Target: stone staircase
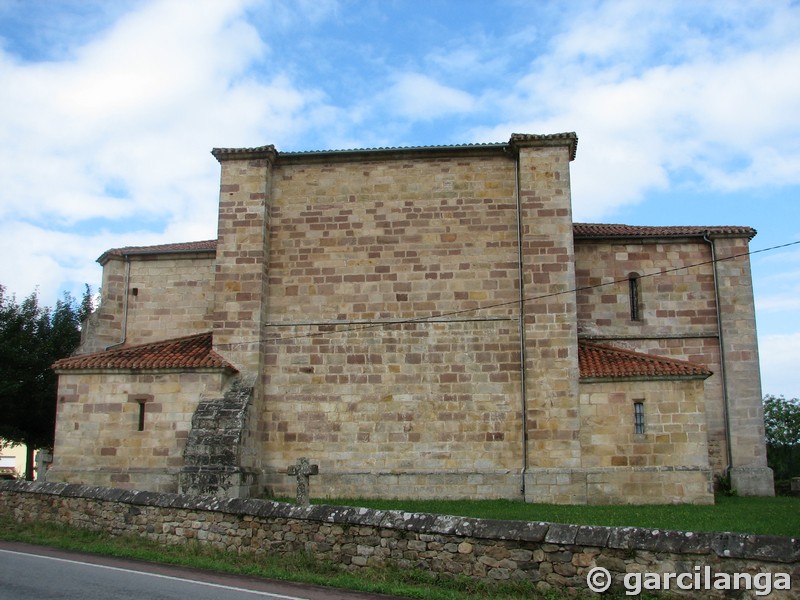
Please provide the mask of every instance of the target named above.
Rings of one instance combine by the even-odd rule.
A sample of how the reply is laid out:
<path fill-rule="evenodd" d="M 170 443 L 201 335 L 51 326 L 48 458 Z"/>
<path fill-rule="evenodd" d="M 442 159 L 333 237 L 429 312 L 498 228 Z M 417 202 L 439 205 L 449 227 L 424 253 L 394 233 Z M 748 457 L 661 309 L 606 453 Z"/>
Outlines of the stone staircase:
<path fill-rule="evenodd" d="M 184 452 L 184 465 L 179 476 L 180 493 L 192 495 L 211 495 L 221 497 L 248 497 L 256 481 L 255 471 L 243 467 L 241 463 L 242 447 L 246 425 L 248 408 L 252 399 L 254 382 L 253 378 L 236 377 L 222 398 L 201 399 L 192 418 L 192 425 Z"/>

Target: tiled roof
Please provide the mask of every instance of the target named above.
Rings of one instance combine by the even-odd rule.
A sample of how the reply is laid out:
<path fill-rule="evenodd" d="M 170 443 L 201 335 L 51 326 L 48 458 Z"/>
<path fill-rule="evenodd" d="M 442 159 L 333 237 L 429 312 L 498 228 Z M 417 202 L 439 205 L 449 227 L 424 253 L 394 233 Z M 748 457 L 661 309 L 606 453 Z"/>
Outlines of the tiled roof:
<path fill-rule="evenodd" d="M 289 152 L 278 152 L 273 145 L 248 148 L 212 148 L 212 155 L 219 160 L 266 157 L 306 157 L 365 154 L 428 151 L 469 150 L 492 148 L 501 149 L 509 145 L 570 145 L 570 160 L 574 160 L 577 146 L 577 136 L 573 131 L 553 134 L 513 134 L 508 142 L 470 143 L 446 145 L 403 146 L 344 149 L 299 151 Z"/>
<path fill-rule="evenodd" d="M 581 341 L 579 345 L 579 365 L 581 378 L 655 378 L 674 377 L 705 378 L 713 374 L 703 366 L 685 361 L 666 358 L 615 348 L 609 346 Z"/>
<path fill-rule="evenodd" d="M 56 370 L 61 370 L 170 369 L 217 368 L 237 372 L 234 367 L 212 349 L 212 332 L 151 343 L 117 348 L 96 353 L 70 357 L 56 361 L 51 367 Z"/>
<path fill-rule="evenodd" d="M 711 237 L 721 237 L 725 236 L 753 238 L 757 232 L 750 227 L 740 226 L 635 226 L 619 224 L 573 223 L 573 229 L 575 238 L 629 238 L 682 237 L 697 237 L 707 235 Z"/>
<path fill-rule="evenodd" d="M 499 152 L 508 145 L 504 143 L 469 143 L 467 144 L 385 147 L 321 150 L 291 151 L 277 152 L 273 145 L 251 148 L 213 148 L 212 155 L 220 161 L 232 159 L 255 158 L 284 158 L 288 160 L 345 158 L 357 155 L 380 157 L 387 154 L 441 151 L 460 151 L 483 150 L 496 148 Z"/>
<path fill-rule="evenodd" d="M 151 343 L 117 348 L 96 353 L 65 358 L 55 362 L 51 367 L 57 371 L 77 370 L 117 370 L 218 368 L 237 372 L 235 368 L 212 349 L 212 333 L 206 332 L 201 334 Z M 705 367 L 684 361 L 674 360 L 582 341 L 579 345 L 580 378 L 683 377 L 707 377 L 712 374 Z"/>
<path fill-rule="evenodd" d="M 148 246 L 131 246 L 107 250 L 97 261 L 102 264 L 111 256 L 137 256 L 155 254 L 189 253 L 202 252 L 212 252 L 216 251 L 217 239 L 211 240 L 177 243 L 173 243 Z"/>

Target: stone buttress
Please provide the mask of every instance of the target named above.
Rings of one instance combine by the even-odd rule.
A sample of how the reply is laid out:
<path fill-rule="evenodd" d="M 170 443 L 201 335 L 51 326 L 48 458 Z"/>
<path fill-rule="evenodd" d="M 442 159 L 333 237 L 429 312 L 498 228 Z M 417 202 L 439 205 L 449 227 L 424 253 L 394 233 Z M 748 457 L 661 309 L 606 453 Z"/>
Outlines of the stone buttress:
<path fill-rule="evenodd" d="M 195 447 L 187 445 L 185 466 L 181 476 L 181 489 L 241 497 L 246 497 L 256 492 L 258 484 L 258 457 L 255 442 L 261 396 L 258 380 L 263 360 L 261 334 L 269 299 L 266 268 L 269 252 L 270 192 L 273 165 L 277 154 L 271 145 L 246 152 L 215 149 L 213 153 L 221 165 L 220 201 L 214 282 L 213 338 L 214 349 L 235 365 L 241 374 L 238 381 L 222 398 L 201 402 L 196 413 L 189 442 L 195 441 Z M 224 443 L 234 444 L 233 448 L 222 452 Z M 232 412 L 236 413 L 235 424 L 230 421 Z M 213 482 L 222 482 L 215 492 Z M 216 458 L 207 463 L 209 455 Z"/>
<path fill-rule="evenodd" d="M 577 137 L 554 139 L 546 143 L 534 136 L 516 135 L 511 137 L 511 143 L 518 156 L 518 189 L 523 306 L 522 311 L 523 327 L 526 428 L 527 436 L 524 487 L 525 500 L 531 502 L 586 503 L 585 478 L 579 470 L 581 463 L 578 375 L 579 370 L 578 355 L 575 286 L 575 257 L 573 240 L 569 164 L 574 155 Z"/>
<path fill-rule="evenodd" d="M 748 244 L 746 239 L 716 236 L 710 240 L 713 251 L 718 306 L 720 350 L 724 366 L 722 374 L 726 417 L 729 474 L 732 487 L 741 495 L 774 496 L 773 471 L 767 466 L 764 421 L 755 316 Z"/>

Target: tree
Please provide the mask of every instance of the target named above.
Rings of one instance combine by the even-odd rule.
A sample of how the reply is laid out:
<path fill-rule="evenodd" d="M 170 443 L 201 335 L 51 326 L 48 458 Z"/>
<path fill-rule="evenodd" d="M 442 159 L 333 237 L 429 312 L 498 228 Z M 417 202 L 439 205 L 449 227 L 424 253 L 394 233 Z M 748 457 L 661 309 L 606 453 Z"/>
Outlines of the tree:
<path fill-rule="evenodd" d="M 18 304 L 15 297 L 7 295 L 4 287 L 0 284 L 0 416 L 0 436 L 9 442 L 27 445 L 26 478 L 33 479 L 33 457 L 36 449 L 53 447 L 56 411 L 57 377 L 50 367 L 55 360 L 71 355 L 80 342 L 80 323 L 92 311 L 91 288 L 86 286 L 83 301 L 79 304 L 66 292 L 53 309 L 40 306 L 37 291 Z"/>
<path fill-rule="evenodd" d="M 786 399 L 782 396 L 767 395 L 763 398 L 768 464 L 774 470 L 776 479 L 781 480 L 800 475 L 800 399 Z"/>

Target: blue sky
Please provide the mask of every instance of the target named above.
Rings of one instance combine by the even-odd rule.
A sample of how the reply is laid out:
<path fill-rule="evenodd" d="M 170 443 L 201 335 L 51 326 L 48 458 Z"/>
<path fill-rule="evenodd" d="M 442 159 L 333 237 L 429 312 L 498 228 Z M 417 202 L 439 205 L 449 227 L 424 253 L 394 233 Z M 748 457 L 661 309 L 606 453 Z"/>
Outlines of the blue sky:
<path fill-rule="evenodd" d="M 752 250 L 800 242 L 800 3 L 786 0 L 706 2 L 701 1 L 351 0 L 0 0 L 0 283 L 21 298 L 38 287 L 43 302 L 52 305 L 65 289 L 79 296 L 84 282 L 99 286 L 101 270 L 94 259 L 111 247 L 215 238 L 219 169 L 210 148 L 273 145 L 282 151 L 507 141 L 511 133 L 578 133 L 578 158 L 571 164 L 575 220 L 637 224 L 750 225 L 758 230 Z M 800 244 L 752 256 L 764 393 L 800 398 Z"/>

